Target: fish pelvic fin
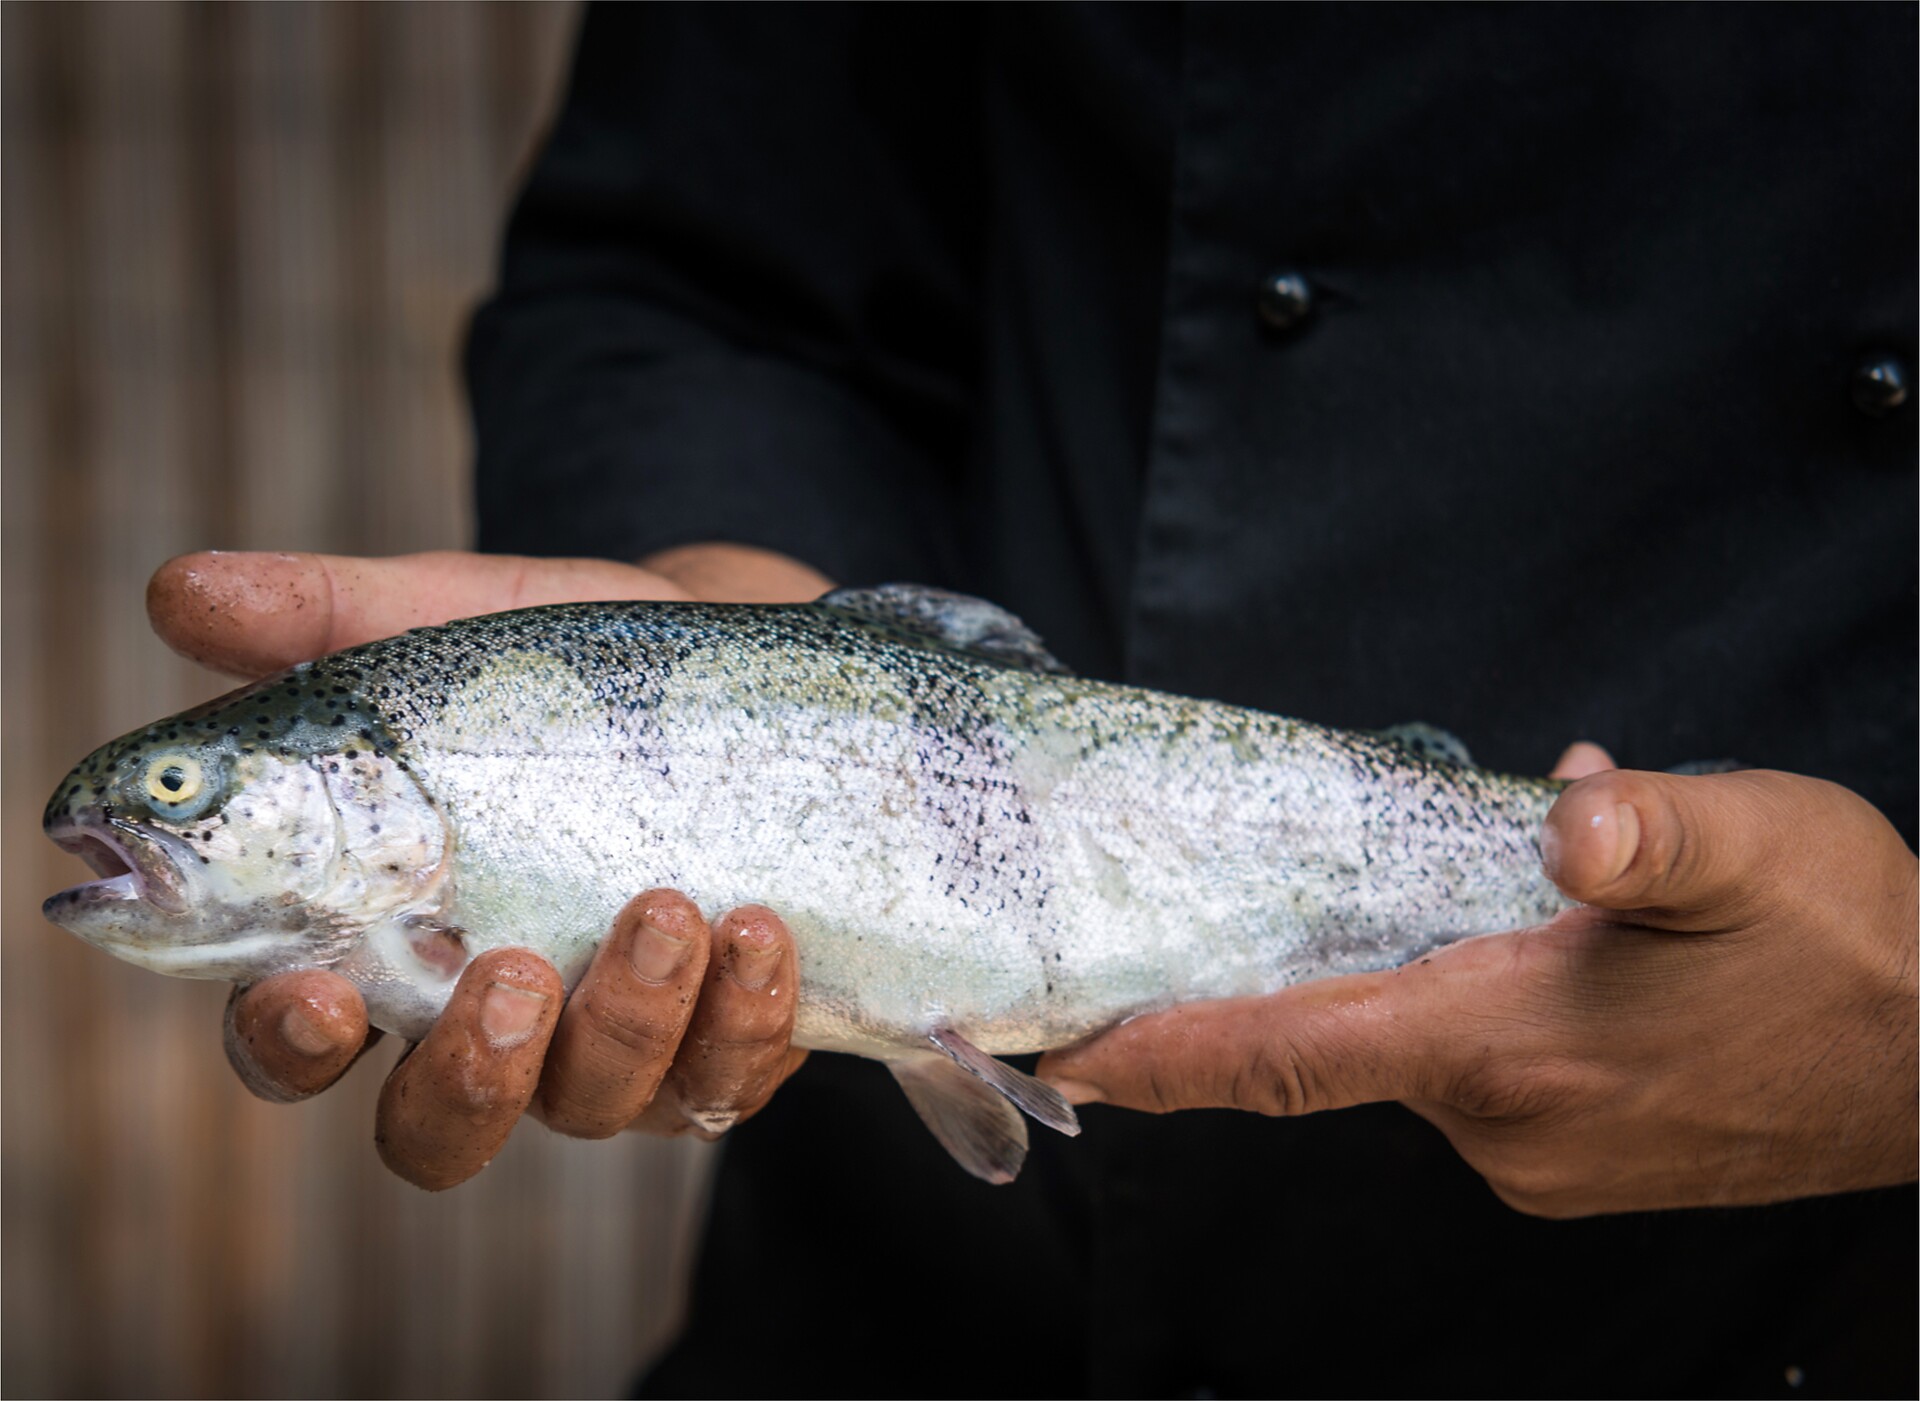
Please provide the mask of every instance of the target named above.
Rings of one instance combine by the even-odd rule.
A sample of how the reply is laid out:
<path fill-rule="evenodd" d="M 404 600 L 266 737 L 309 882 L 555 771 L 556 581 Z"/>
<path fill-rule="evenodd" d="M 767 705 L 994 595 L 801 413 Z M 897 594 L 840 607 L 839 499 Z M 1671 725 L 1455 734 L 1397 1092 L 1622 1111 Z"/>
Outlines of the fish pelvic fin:
<path fill-rule="evenodd" d="M 958 1163 L 971 1174 L 996 1185 L 1011 1182 L 1018 1174 L 1028 1152 L 1028 1134 L 1022 1112 L 1070 1137 L 1081 1130 L 1072 1107 L 1051 1087 L 981 1051 L 957 1033 L 943 1027 L 928 1036 L 929 1051 L 909 1052 L 887 1064 L 923 1122 Z"/>
<path fill-rule="evenodd" d="M 932 1051 L 890 1060 L 887 1065 L 923 1122 L 952 1157 L 971 1175 L 996 1185 L 1012 1182 L 1019 1173 L 1029 1149 L 1025 1121 L 1009 1101 L 950 1060 Z"/>
<path fill-rule="evenodd" d="M 1073 1108 L 1059 1092 L 1051 1086 L 987 1054 L 950 1029 L 942 1028 L 930 1033 L 928 1040 L 960 1067 L 983 1081 L 1023 1112 L 1037 1121 L 1068 1136 L 1077 1136 L 1081 1130 Z"/>
<path fill-rule="evenodd" d="M 913 636 L 921 645 L 931 644 L 1011 668 L 1058 675 L 1072 674 L 1047 649 L 1037 634 L 1012 613 L 984 599 L 916 584 L 893 583 L 870 587 L 836 589 L 820 598 L 817 603 Z"/>

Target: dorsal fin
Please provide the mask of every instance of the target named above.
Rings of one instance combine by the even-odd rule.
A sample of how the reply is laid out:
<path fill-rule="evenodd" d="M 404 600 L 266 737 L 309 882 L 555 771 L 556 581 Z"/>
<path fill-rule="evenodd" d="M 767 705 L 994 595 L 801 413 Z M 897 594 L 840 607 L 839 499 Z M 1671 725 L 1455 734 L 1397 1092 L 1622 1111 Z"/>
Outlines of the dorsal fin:
<path fill-rule="evenodd" d="M 1423 758 L 1432 761 L 1473 768 L 1474 763 L 1465 744 L 1450 732 L 1422 722 L 1410 722 L 1381 729 L 1380 735 L 1397 743 Z"/>
<path fill-rule="evenodd" d="M 976 597 L 915 584 L 895 583 L 871 587 L 838 589 L 823 596 L 817 603 L 914 634 L 942 648 L 971 655 L 1008 667 L 1060 675 L 1070 674 L 1067 668 L 1049 653 L 1040 638 L 1015 615 L 996 605 Z"/>

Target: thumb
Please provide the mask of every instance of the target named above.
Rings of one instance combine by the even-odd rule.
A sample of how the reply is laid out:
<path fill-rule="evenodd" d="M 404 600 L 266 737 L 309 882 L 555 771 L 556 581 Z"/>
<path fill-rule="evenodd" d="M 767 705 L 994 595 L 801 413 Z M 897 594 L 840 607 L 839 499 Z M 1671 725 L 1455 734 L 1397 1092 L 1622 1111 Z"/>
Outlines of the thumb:
<path fill-rule="evenodd" d="M 1832 785 L 1790 775 L 1758 771 L 1696 777 L 1616 769 L 1579 780 L 1563 793 L 1545 820 L 1541 844 L 1545 872 L 1569 897 L 1604 909 L 1633 912 L 1640 922 L 1674 930 L 1706 931 L 1746 923 L 1776 888 L 1782 866 L 1833 839 L 1826 809 L 1834 805 L 1826 790 L 1845 795 Z"/>
<path fill-rule="evenodd" d="M 1329 979 L 1284 990 L 1274 995 L 1191 1003 L 1131 1020 L 1084 1043 L 1044 1055 L 1035 1072 L 1075 1104 L 1105 1102 L 1151 1112 L 1224 1106 L 1274 1115 L 1295 1115 L 1374 1101 L 1441 1098 L 1453 1055 L 1432 1009 L 1441 1004 L 1436 987 L 1447 975 L 1439 960 L 1391 972 Z"/>

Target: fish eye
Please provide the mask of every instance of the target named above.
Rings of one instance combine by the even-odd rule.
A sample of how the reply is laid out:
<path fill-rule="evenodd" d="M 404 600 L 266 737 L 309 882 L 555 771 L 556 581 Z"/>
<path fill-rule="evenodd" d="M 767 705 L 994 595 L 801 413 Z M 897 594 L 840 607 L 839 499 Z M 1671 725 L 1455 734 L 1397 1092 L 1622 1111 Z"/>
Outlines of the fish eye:
<path fill-rule="evenodd" d="M 149 764 L 145 777 L 146 792 L 154 800 L 171 806 L 189 802 L 201 792 L 203 777 L 200 763 L 189 755 L 161 755 Z"/>

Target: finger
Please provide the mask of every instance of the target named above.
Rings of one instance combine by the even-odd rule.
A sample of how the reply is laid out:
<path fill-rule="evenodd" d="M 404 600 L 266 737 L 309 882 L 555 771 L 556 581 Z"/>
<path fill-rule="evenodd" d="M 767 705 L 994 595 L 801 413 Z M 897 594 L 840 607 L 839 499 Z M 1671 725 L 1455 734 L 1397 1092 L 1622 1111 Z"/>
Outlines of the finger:
<path fill-rule="evenodd" d="M 586 976 L 567 1001 L 541 1079 L 540 1102 L 548 1128 L 577 1137 L 602 1138 L 624 1129 L 650 1104 L 672 1064 L 696 1005 L 708 963 L 711 935 L 706 921 L 688 898 L 671 890 L 654 890 L 636 898 L 621 911 Z"/>
<path fill-rule="evenodd" d="M 718 602 L 765 603 L 812 602 L 834 588 L 832 581 L 809 566 L 778 552 L 716 541 L 678 546 L 647 556 L 640 563 L 686 589 L 691 597 Z"/>
<path fill-rule="evenodd" d="M 1679 930 L 1707 930 L 1743 924 L 1767 900 L 1787 859 L 1830 840 L 1842 790 L 1813 780 L 1757 771 L 1695 777 L 1617 769 L 1582 779 L 1563 793 L 1548 815 L 1541 839 L 1546 874 L 1571 898 L 1606 909 L 1632 912 L 1638 922 Z"/>
<path fill-rule="evenodd" d="M 1464 945 L 1402 970 L 1321 980 L 1267 996 L 1192 1003 L 1123 1023 L 1085 1043 L 1043 1056 L 1036 1073 L 1075 1104 L 1105 1102 L 1156 1113 L 1190 1108 L 1231 1107 L 1273 1115 L 1295 1115 L 1383 1100 L 1444 1098 L 1459 1038 L 1445 1016 L 1446 999 L 1464 997 L 1492 960 L 1483 954 L 1460 958 Z"/>
<path fill-rule="evenodd" d="M 1575 780 L 1618 767 L 1609 752 L 1598 744 L 1582 741 L 1569 746 L 1560 757 L 1551 772 L 1550 777 L 1565 780 Z"/>
<path fill-rule="evenodd" d="M 797 957 L 790 932 L 778 917 L 762 906 L 744 906 L 728 914 L 714 926 L 711 955 L 698 1004 L 663 1093 L 635 1125 L 652 1132 L 676 1132 L 690 1125 L 703 1136 L 716 1136 L 759 1110 L 799 1061 L 788 1057 L 797 999 Z"/>
<path fill-rule="evenodd" d="M 684 590 L 651 572 L 613 561 L 432 552 L 381 559 L 305 553 L 204 552 L 177 557 L 161 566 L 149 583 L 146 602 L 152 627 L 174 650 L 216 669 L 244 677 L 264 675 L 341 648 L 461 617 L 557 602 L 687 598 Z"/>
<path fill-rule="evenodd" d="M 527 949 L 504 949 L 482 954 L 465 970 L 448 1005 L 427 1036 L 393 1071 L 382 1090 L 377 1114 L 376 1145 L 385 1164 L 400 1177 L 427 1190 L 441 1190 L 466 1180 L 482 1169 L 502 1147 L 536 1089 L 544 1055 L 559 1013 L 564 990 L 553 967 Z"/>
<path fill-rule="evenodd" d="M 225 1008 L 225 1043 L 229 1062 L 249 1090 L 262 1099 L 284 1103 L 305 1099 L 329 1087 L 380 1034 L 369 1030 L 367 1011 L 358 990 L 343 978 L 318 969 L 281 974 L 246 988 L 236 988 Z"/>

